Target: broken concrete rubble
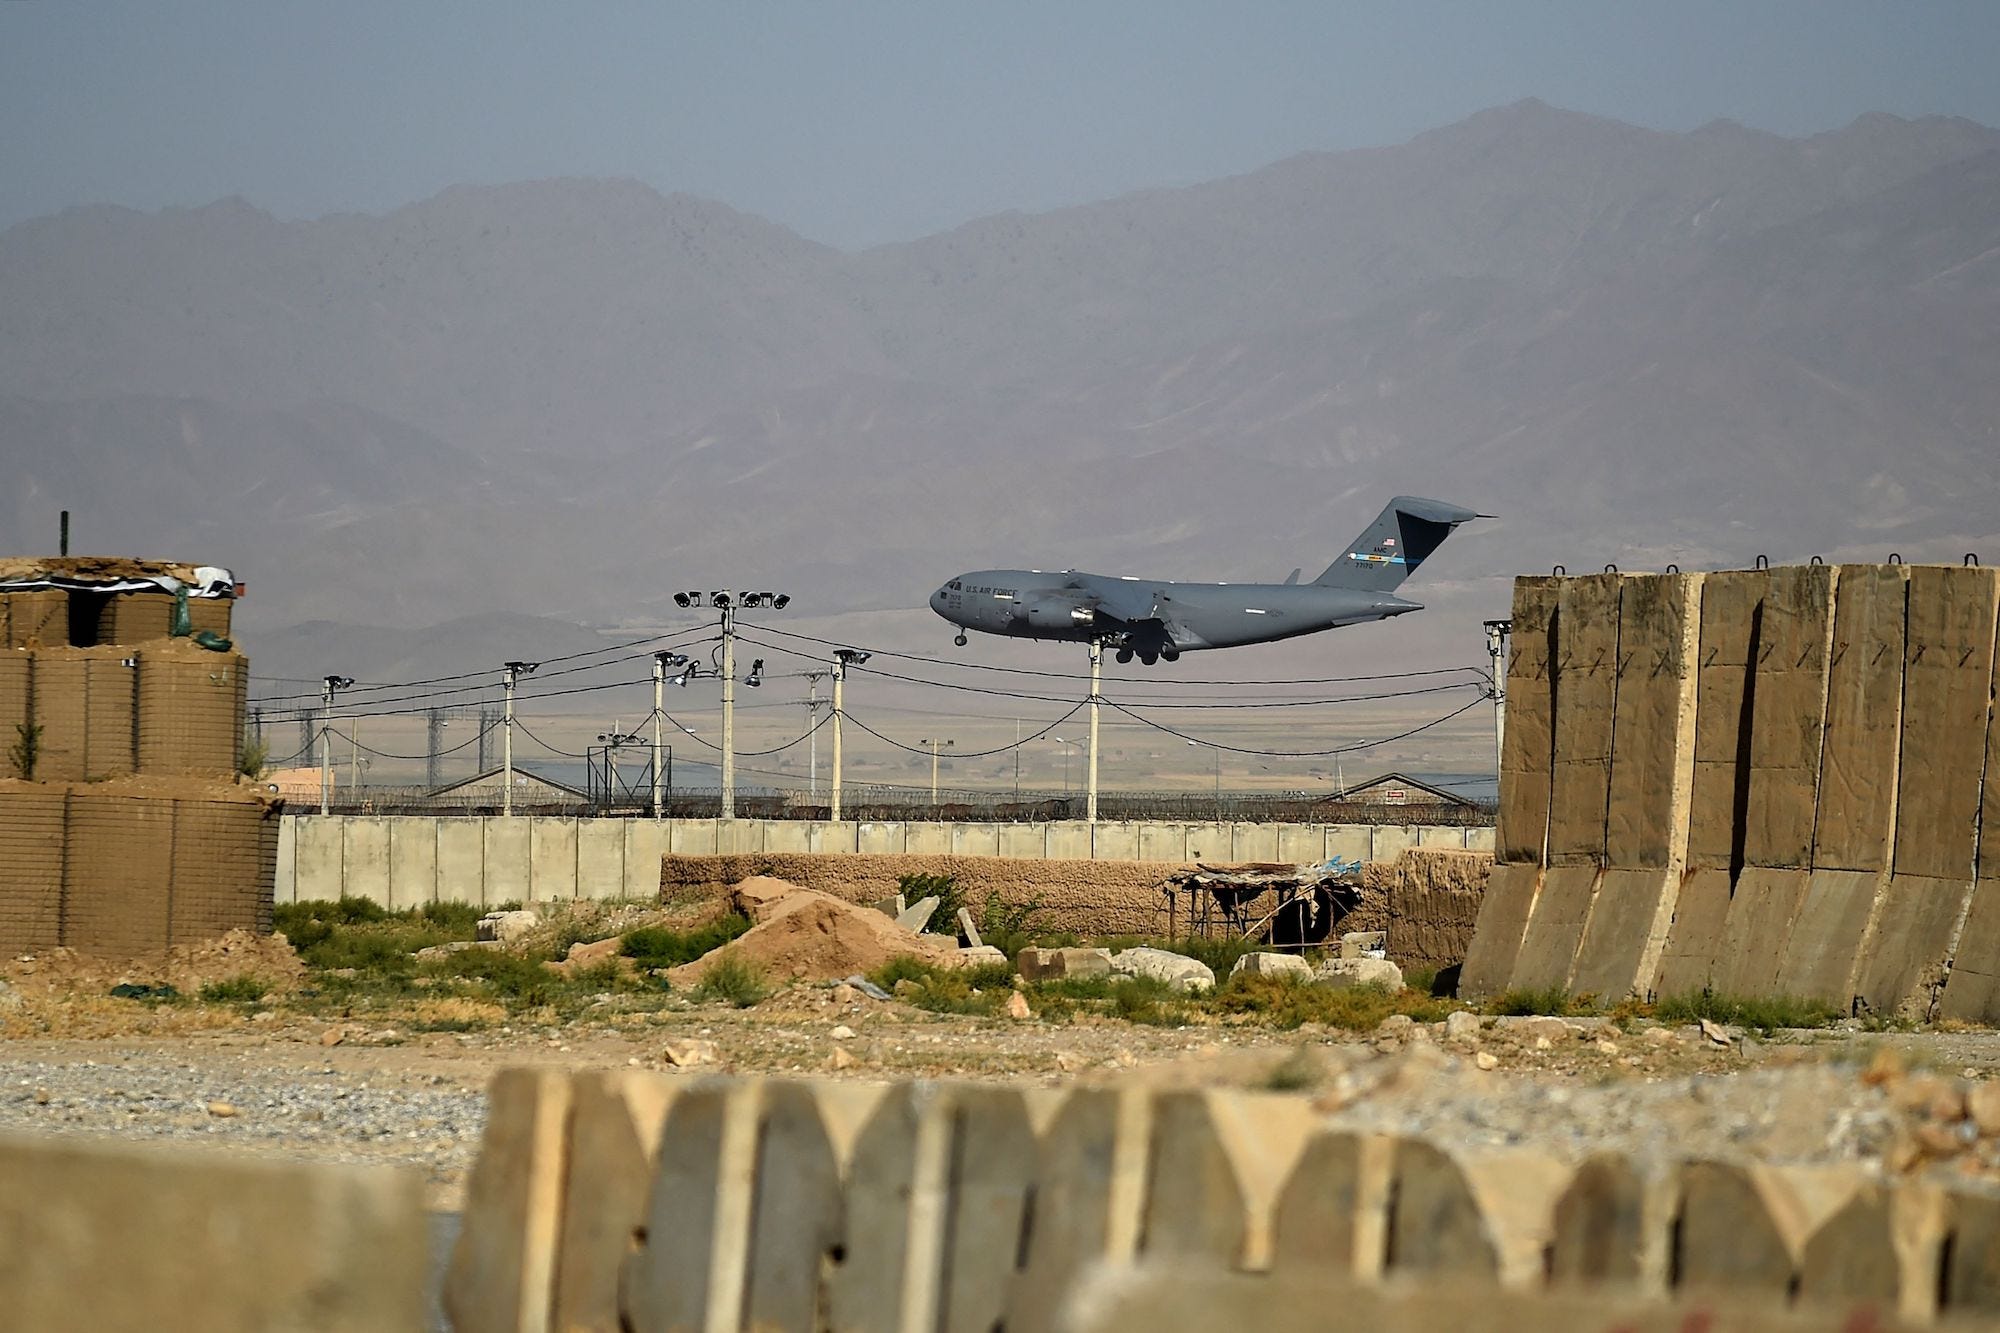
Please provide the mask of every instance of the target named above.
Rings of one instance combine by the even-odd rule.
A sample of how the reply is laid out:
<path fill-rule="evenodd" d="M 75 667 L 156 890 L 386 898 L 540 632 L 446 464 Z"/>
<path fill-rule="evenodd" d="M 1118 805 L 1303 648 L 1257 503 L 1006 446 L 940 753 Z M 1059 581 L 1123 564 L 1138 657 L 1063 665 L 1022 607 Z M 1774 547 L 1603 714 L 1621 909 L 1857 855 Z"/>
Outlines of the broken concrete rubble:
<path fill-rule="evenodd" d="M 506 947 L 519 942 L 539 927 L 541 918 L 532 911 L 517 910 L 489 913 L 477 922 L 475 938 L 478 942 L 496 944 Z"/>
<path fill-rule="evenodd" d="M 1322 964 L 1316 975 L 1318 983 L 1338 988 L 1367 985 L 1399 990 L 1403 987 L 1402 972 L 1395 964 L 1387 959 L 1363 958 L 1332 958 Z"/>
<path fill-rule="evenodd" d="M 1026 980 L 1031 981 L 1105 975 L 1114 970 L 1110 950 L 1098 948 L 1047 948 L 1031 947 L 1020 951 L 1015 962 L 1020 974 Z"/>
<path fill-rule="evenodd" d="M 1110 959 L 1110 970 L 1120 975 L 1145 977 L 1164 982 L 1177 990 L 1188 992 L 1212 989 L 1216 984 L 1213 970 L 1196 959 L 1168 951 L 1144 947 L 1122 950 Z"/>
<path fill-rule="evenodd" d="M 1293 977 L 1309 981 L 1314 973 L 1311 965 L 1300 955 L 1271 952 L 1252 952 L 1239 957 L 1230 970 L 1230 977 L 1245 975 L 1259 977 Z"/>

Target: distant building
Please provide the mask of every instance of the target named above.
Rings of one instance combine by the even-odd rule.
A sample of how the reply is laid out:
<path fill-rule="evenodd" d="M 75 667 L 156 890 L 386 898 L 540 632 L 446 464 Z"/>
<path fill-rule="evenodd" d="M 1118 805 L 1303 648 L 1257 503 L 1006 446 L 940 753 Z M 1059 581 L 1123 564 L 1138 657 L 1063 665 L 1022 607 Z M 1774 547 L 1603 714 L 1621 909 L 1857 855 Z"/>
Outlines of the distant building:
<path fill-rule="evenodd" d="M 1397 772 L 1390 772 L 1350 787 L 1343 793 L 1323 798 L 1325 803 L 1405 806 L 1410 805 L 1447 806 L 1462 808 L 1476 808 L 1477 802 L 1450 790 L 1429 784 Z"/>
<path fill-rule="evenodd" d="M 322 771 L 318 765 L 270 770 L 260 780 L 268 792 L 292 803 L 320 800 Z M 337 766 L 329 776 L 330 787 L 337 791 L 340 775 Z"/>

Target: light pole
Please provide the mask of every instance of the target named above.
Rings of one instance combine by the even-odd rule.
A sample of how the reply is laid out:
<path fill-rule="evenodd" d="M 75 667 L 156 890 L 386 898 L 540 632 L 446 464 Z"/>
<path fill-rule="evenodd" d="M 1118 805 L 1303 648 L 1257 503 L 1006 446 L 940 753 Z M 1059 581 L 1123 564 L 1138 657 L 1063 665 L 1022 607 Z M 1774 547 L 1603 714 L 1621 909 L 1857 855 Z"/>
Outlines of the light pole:
<path fill-rule="evenodd" d="M 932 762 L 931 771 L 931 804 L 934 810 L 938 804 L 939 752 L 941 746 L 947 748 L 953 747 L 956 742 L 952 739 L 926 738 L 919 742 L 930 746 Z"/>
<path fill-rule="evenodd" d="M 1077 743 L 1058 736 L 1054 736 L 1050 738 L 1062 748 L 1064 771 L 1064 792 L 1066 797 L 1070 792 L 1069 761 L 1070 747 Z"/>
<path fill-rule="evenodd" d="M 323 712 L 320 737 L 321 781 L 320 815 L 327 815 L 330 810 L 331 770 L 330 741 L 331 713 L 335 692 L 352 687 L 354 679 L 337 675 L 329 675 L 323 678 Z"/>
<path fill-rule="evenodd" d="M 1103 644 L 1100 639 L 1091 639 L 1090 646 L 1091 683 L 1089 703 L 1089 745 L 1088 758 L 1087 821 L 1094 824 L 1098 818 L 1099 718 L 1101 698 L 1100 688 Z"/>
<path fill-rule="evenodd" d="M 1499 780 L 1501 767 L 1504 763 L 1504 724 L 1506 689 L 1506 666 L 1511 634 L 1511 619 L 1485 621 L 1484 626 L 1491 667 L 1491 696 L 1493 701 L 1496 751 L 1496 785 Z"/>
<path fill-rule="evenodd" d="M 1207 743 L 1214 753 L 1215 767 L 1214 789 L 1218 814 L 1220 818 L 1220 772 L 1221 748 L 1211 743 Z M 1193 740 L 1187 740 L 1187 746 L 1198 749 L 1204 743 Z"/>
<path fill-rule="evenodd" d="M 820 680 L 831 674 L 829 669 L 816 669 L 804 673 L 808 681 L 809 696 L 807 701 L 808 715 L 809 775 L 809 803 L 817 806 L 817 766 L 816 759 L 817 737 L 817 710 L 820 705 L 817 690 Z"/>
<path fill-rule="evenodd" d="M 832 763 L 829 816 L 831 821 L 839 821 L 842 817 L 844 682 L 848 668 L 861 666 L 869 660 L 871 653 L 849 648 L 835 649 L 831 674 L 833 685 L 832 724 Z"/>
<path fill-rule="evenodd" d="M 504 684 L 503 747 L 503 816 L 511 817 L 513 796 L 512 738 L 514 726 L 514 706 L 515 692 L 520 675 L 534 673 L 540 664 L 535 662 L 509 661 L 502 666 L 506 676 Z"/>
<path fill-rule="evenodd" d="M 727 590 L 715 590 L 706 594 L 707 603 L 721 612 L 721 649 L 719 671 L 722 678 L 721 819 L 735 819 L 734 690 L 734 652 L 735 618 L 738 608 L 749 609 L 764 607 L 783 609 L 791 600 L 788 594 L 765 591 L 732 592 Z M 674 593 L 675 603 L 684 608 L 700 604 L 705 595 L 695 590 Z M 758 658 L 744 684 L 754 688 L 761 685 L 763 662 Z"/>
<path fill-rule="evenodd" d="M 614 720 L 613 731 L 606 733 L 599 733 L 596 740 L 605 747 L 607 764 L 606 810 L 615 809 L 617 798 L 616 775 L 616 755 L 619 747 L 639 742 L 641 738 L 635 733 L 625 733 L 617 729 L 618 725 Z"/>

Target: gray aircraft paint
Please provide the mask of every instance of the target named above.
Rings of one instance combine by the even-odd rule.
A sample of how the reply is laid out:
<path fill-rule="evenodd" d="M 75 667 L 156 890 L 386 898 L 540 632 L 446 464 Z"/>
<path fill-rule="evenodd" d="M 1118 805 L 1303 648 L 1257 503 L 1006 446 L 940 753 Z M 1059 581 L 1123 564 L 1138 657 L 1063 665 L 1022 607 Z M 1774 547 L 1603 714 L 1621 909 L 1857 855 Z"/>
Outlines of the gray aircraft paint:
<path fill-rule="evenodd" d="M 1004 636 L 1082 642 L 1099 640 L 1116 649 L 1120 661 L 1174 659 L 1182 652 L 1264 643 L 1418 611 L 1422 605 L 1391 595 L 1459 525 L 1482 515 L 1436 500 L 1399 495 L 1312 584 L 1299 584 L 1296 569 L 1285 583 L 1195 583 L 1093 574 L 1080 571 L 988 570 L 970 572 L 948 581 L 930 596 L 932 609 L 962 630 L 955 640 L 963 646 L 967 630 Z"/>

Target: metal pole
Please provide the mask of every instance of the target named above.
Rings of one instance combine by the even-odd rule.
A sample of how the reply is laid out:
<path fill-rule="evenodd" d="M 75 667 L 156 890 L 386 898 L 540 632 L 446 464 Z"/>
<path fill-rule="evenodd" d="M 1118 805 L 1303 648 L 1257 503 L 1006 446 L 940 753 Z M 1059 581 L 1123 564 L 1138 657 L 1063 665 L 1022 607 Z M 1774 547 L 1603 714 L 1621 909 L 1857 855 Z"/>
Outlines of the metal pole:
<path fill-rule="evenodd" d="M 1099 717 L 1102 656 L 1102 642 L 1093 638 L 1090 645 L 1091 678 L 1089 754 L 1088 758 L 1087 821 L 1094 824 L 1098 818 Z"/>
<path fill-rule="evenodd" d="M 327 815 L 330 810 L 331 772 L 330 747 L 330 723 L 334 689 L 334 679 L 328 676 L 323 683 L 323 713 L 319 739 L 321 779 L 320 815 Z"/>
<path fill-rule="evenodd" d="M 651 802 L 655 819 L 663 818 L 662 795 L 663 707 L 664 699 L 663 695 L 665 672 L 663 654 L 655 653 L 653 661 L 653 716 Z"/>
<path fill-rule="evenodd" d="M 514 723 L 514 697 L 519 668 L 513 663 L 506 667 L 506 679 L 504 689 L 503 736 L 503 816 L 512 816 L 513 767 L 512 762 L 512 739 Z"/>
<path fill-rule="evenodd" d="M 350 720 L 350 791 L 359 790 L 359 754 L 358 735 L 361 718 L 357 716 Z"/>
<path fill-rule="evenodd" d="M 733 739 L 734 667 L 733 639 L 734 629 L 734 604 L 725 604 L 721 609 L 722 657 L 721 661 L 722 685 L 721 819 L 729 820 L 735 819 L 735 773 Z"/>
<path fill-rule="evenodd" d="M 1506 661 L 1511 630 L 1511 621 L 1488 621 L 1485 625 L 1492 677 L 1496 755 L 1496 784 L 1499 779 L 1504 760 L 1504 749 Z"/>
<path fill-rule="evenodd" d="M 846 662 L 836 659 L 832 672 L 833 689 L 832 720 L 832 749 L 830 795 L 830 820 L 838 822 L 842 817 L 842 789 L 843 691 Z"/>
<path fill-rule="evenodd" d="M 622 735 L 618 721 L 614 720 L 611 737 L 606 749 L 607 767 L 607 796 L 606 809 L 607 813 L 615 811 L 617 795 L 616 786 L 616 755 Z"/>
<path fill-rule="evenodd" d="M 1014 766 L 1014 798 L 1018 803 L 1020 795 L 1020 759 L 1022 726 L 1021 719 L 1017 718 L 1017 735 L 1013 754 Z"/>

